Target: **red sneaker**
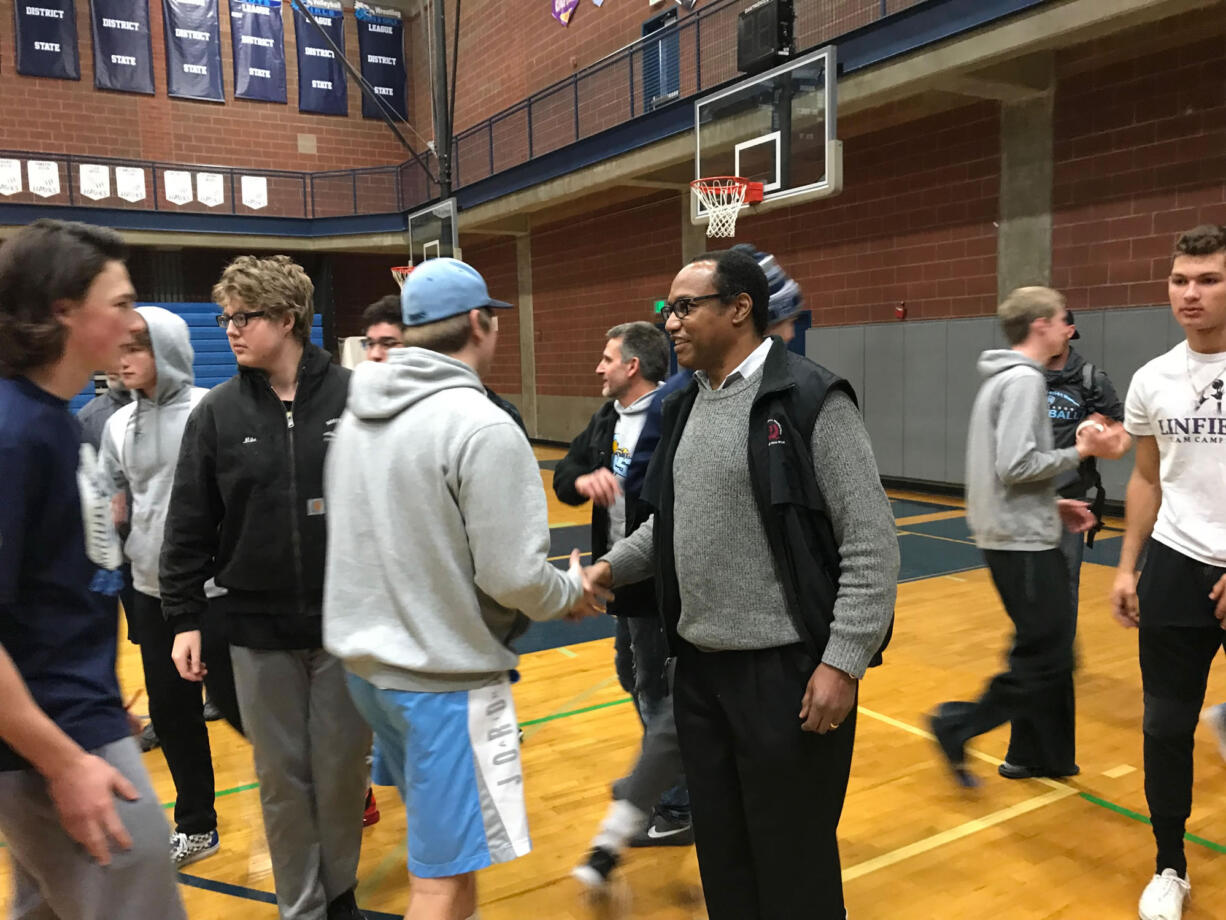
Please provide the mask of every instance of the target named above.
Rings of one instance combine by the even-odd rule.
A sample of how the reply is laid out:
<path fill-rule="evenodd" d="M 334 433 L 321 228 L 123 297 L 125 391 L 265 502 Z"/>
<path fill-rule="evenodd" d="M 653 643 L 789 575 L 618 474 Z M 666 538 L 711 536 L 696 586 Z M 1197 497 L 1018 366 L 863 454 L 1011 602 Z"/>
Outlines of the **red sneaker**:
<path fill-rule="evenodd" d="M 381 816 L 373 792 L 373 788 L 369 788 L 366 793 L 365 808 L 363 819 L 363 827 L 369 827 L 379 822 Z"/>

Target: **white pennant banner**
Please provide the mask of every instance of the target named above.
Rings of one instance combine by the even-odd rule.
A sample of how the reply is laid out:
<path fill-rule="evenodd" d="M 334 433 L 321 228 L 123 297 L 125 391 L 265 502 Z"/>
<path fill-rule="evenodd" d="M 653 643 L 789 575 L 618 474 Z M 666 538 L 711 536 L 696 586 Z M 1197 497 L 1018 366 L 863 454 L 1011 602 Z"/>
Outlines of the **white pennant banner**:
<path fill-rule="evenodd" d="M 82 196 L 95 201 L 110 198 L 110 170 L 105 164 L 79 164 L 79 185 Z"/>
<path fill-rule="evenodd" d="M 146 196 L 145 174 L 143 169 L 131 167 L 116 167 L 115 174 L 117 195 L 122 199 L 129 202 L 138 202 L 144 200 Z"/>
<path fill-rule="evenodd" d="M 224 202 L 223 181 L 223 175 L 211 173 L 196 173 L 196 190 L 197 200 L 209 207 L 215 207 L 220 205 Z"/>
<path fill-rule="evenodd" d="M 193 200 L 192 177 L 190 172 L 174 170 L 170 170 L 163 173 L 163 183 L 166 200 L 177 205 L 185 204 Z"/>
<path fill-rule="evenodd" d="M 29 160 L 27 164 L 27 172 L 30 191 L 41 197 L 47 198 L 59 195 L 61 190 L 58 163 L 50 161 Z"/>
<path fill-rule="evenodd" d="M 23 188 L 21 162 L 15 159 L 0 159 L 0 194 L 10 196 L 21 192 Z"/>
<path fill-rule="evenodd" d="M 246 207 L 257 210 L 266 207 L 268 203 L 267 180 L 265 176 L 241 176 L 241 188 L 242 202 Z"/>

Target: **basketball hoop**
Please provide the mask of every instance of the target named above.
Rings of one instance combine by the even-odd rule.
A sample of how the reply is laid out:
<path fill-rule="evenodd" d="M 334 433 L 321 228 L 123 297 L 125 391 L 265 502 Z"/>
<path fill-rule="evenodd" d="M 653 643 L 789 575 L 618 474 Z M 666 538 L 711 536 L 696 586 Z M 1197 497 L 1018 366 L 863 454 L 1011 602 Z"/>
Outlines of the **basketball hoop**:
<path fill-rule="evenodd" d="M 735 235 L 736 220 L 740 209 L 744 204 L 761 202 L 763 198 L 763 183 L 736 177 L 723 176 L 698 179 L 691 182 L 692 191 L 707 210 L 709 217 L 707 237 L 731 237 Z"/>
<path fill-rule="evenodd" d="M 392 267 L 390 271 L 398 286 L 398 288 L 402 289 L 406 280 L 413 269 L 412 265 Z"/>

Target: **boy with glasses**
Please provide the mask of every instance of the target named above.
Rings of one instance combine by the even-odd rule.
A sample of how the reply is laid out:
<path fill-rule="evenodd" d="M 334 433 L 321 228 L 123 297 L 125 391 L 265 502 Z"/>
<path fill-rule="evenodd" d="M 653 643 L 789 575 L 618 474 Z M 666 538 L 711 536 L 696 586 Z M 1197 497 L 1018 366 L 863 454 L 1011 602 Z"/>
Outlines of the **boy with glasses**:
<path fill-rule="evenodd" d="M 240 257 L 226 267 L 212 294 L 224 311 L 219 319 L 240 367 L 237 376 L 208 392 L 191 415 L 184 434 L 166 522 L 160 574 L 163 607 L 176 635 L 172 656 L 183 678 L 201 681 L 209 664 L 202 657 L 200 623 L 207 607 L 203 587 L 210 576 L 229 593 L 207 603 L 210 616 L 222 615 L 231 644 L 235 682 L 244 729 L 252 744 L 281 920 L 349 920 L 361 917 L 354 900 L 370 734 L 347 693 L 341 663 L 322 648 L 322 602 L 327 520 L 323 474 L 325 452 L 345 406 L 350 372 L 332 363 L 328 354 L 310 343 L 313 286 L 303 269 L 286 256 Z"/>

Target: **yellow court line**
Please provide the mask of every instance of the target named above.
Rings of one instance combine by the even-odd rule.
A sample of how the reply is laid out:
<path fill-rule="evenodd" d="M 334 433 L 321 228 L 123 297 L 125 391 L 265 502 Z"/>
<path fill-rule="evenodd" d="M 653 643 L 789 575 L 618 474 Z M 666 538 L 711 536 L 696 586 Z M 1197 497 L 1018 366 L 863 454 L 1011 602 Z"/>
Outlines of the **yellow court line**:
<path fill-rule="evenodd" d="M 908 535 L 919 536 L 949 542 L 972 546 L 977 546 L 974 542 L 970 541 L 940 536 L 933 534 L 922 533 L 903 530 L 897 530 L 897 535 Z"/>
<path fill-rule="evenodd" d="M 966 513 L 964 509 L 957 509 L 947 511 L 928 513 L 899 518 L 895 520 L 896 526 L 902 526 L 955 519 L 964 517 Z"/>
<path fill-rule="evenodd" d="M 570 555 L 569 553 L 566 554 L 552 557 L 548 557 L 548 561 L 552 562 L 565 560 L 569 559 Z M 581 552 L 581 558 L 591 556 L 591 552 Z"/>
<path fill-rule="evenodd" d="M 842 871 L 843 882 L 848 882 L 967 837 L 1076 794 L 1077 790 L 1070 787 L 1063 787 L 973 820 L 847 868 Z"/>

